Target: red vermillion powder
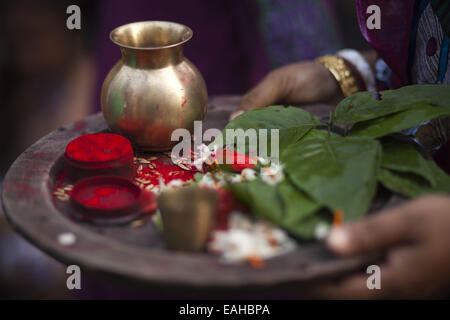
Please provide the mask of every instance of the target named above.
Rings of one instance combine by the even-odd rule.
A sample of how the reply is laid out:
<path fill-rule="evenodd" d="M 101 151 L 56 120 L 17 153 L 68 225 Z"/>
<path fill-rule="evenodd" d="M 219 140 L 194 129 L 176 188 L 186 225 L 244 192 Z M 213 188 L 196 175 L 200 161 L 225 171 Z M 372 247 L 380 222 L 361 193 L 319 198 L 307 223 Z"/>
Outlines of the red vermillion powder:
<path fill-rule="evenodd" d="M 177 179 L 184 181 L 190 181 L 194 180 L 194 175 L 199 172 L 194 167 L 190 170 L 184 170 L 171 162 L 170 158 L 165 156 L 159 156 L 149 162 L 151 162 L 151 168 L 147 166 L 143 165 L 141 170 L 137 170 L 136 178 L 141 181 L 145 180 L 149 181 L 147 185 L 151 184 L 154 185 L 159 185 L 160 180 L 163 180 L 166 185 L 171 181 Z M 216 229 L 225 230 L 228 228 L 228 220 L 230 215 L 233 210 L 238 210 L 245 213 L 248 212 L 248 208 L 240 204 L 230 191 L 220 187 L 217 191 L 218 195 L 217 203 L 216 226 L 215 224 Z M 247 166 L 250 164 L 247 160 Z"/>
<path fill-rule="evenodd" d="M 141 164 L 142 166 L 139 171 L 139 161 L 136 165 L 135 181 L 144 180 L 148 182 L 140 187 L 144 188 L 151 184 L 155 186 L 159 185 L 161 179 L 166 184 L 173 180 L 191 181 L 194 180 L 194 175 L 198 172 L 194 167 L 190 170 L 185 170 L 174 164 L 168 156 L 160 154 L 151 157 L 151 160 L 147 158 L 150 164 Z M 83 203 L 101 210 L 108 209 L 113 209 L 124 204 L 131 204 L 136 201 L 126 190 L 115 189 L 108 186 L 104 186 L 90 191 L 83 195 Z M 248 212 L 247 208 L 239 203 L 229 190 L 221 188 L 218 192 L 216 223 L 216 229 L 225 230 L 228 228 L 228 219 L 232 211 L 237 209 L 242 212 Z M 67 176 L 63 170 L 58 177 L 55 186 L 55 190 L 64 187 L 67 183 Z M 249 163 L 249 159 L 245 159 L 243 167 L 248 167 Z M 70 196 L 73 192 L 69 191 L 66 193 Z"/>
<path fill-rule="evenodd" d="M 101 209 L 108 209 L 112 210 L 120 208 L 125 207 L 131 206 L 136 200 L 135 195 L 127 188 L 123 187 L 119 187 L 104 185 L 106 186 L 100 186 L 86 190 L 80 195 L 80 199 L 83 201 L 84 205 L 94 208 Z"/>
<path fill-rule="evenodd" d="M 84 163 L 99 163 L 106 162 L 128 158 L 133 156 L 133 149 L 128 139 L 117 134 L 103 133 L 96 134 L 87 134 L 79 137 L 71 141 L 66 148 L 65 155 L 71 160 Z"/>
<path fill-rule="evenodd" d="M 147 180 L 153 185 L 159 185 L 161 178 L 166 185 L 173 180 L 191 181 L 194 179 L 194 175 L 199 172 L 194 168 L 190 170 L 185 170 L 176 165 L 172 163 L 170 158 L 166 156 L 160 156 L 156 159 L 151 161 L 151 168 L 147 165 L 142 165 L 142 170 L 137 170 L 136 178 Z"/>
<path fill-rule="evenodd" d="M 95 177 L 83 181 L 75 185 L 72 194 L 73 199 L 81 206 L 90 210 L 98 210 L 103 212 L 127 209 L 129 209 L 137 205 L 137 203 L 141 194 L 141 190 L 129 181 L 124 179 L 113 177 Z"/>

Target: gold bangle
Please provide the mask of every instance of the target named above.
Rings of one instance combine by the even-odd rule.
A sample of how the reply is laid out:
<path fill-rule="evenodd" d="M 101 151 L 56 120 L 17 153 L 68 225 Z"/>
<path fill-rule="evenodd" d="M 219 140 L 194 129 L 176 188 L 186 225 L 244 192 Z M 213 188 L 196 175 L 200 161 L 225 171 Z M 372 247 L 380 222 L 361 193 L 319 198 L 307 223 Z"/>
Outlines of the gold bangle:
<path fill-rule="evenodd" d="M 353 75 L 351 70 L 345 63 L 344 59 L 337 56 L 330 55 L 326 55 L 316 59 L 316 63 L 317 62 L 325 66 L 332 74 L 339 84 L 342 91 L 345 97 L 349 96 L 359 91 L 359 88 L 356 79 Z"/>

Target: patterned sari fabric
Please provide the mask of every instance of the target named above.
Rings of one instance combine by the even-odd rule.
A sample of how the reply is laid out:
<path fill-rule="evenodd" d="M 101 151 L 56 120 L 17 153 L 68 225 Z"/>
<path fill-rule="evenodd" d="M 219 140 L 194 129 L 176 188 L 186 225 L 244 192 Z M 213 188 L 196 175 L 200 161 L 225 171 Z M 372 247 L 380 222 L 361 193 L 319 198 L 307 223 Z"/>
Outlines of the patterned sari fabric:
<path fill-rule="evenodd" d="M 389 70 L 376 70 L 381 74 L 389 74 L 391 79 L 384 79 L 384 85 L 388 84 L 391 89 L 411 84 L 450 84 L 450 66 L 449 57 L 450 35 L 450 0 L 412 0 L 398 1 L 380 0 L 376 1 L 370 0 L 357 0 L 357 10 L 358 20 L 362 34 L 377 52 Z M 428 151 L 435 152 L 434 157 L 438 164 L 450 173 L 450 118 L 428 122 L 408 132 Z M 368 5 L 377 4 L 381 8 L 382 23 L 381 30 L 368 30 L 366 23 L 367 16 L 366 12 Z"/>

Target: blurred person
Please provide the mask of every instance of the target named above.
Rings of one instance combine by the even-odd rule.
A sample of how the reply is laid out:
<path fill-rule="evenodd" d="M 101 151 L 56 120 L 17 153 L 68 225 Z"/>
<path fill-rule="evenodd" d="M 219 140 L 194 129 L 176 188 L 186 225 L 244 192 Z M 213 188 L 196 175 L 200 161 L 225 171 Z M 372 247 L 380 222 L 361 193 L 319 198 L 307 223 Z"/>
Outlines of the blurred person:
<path fill-rule="evenodd" d="M 9 133 L 6 137 L 7 141 L 2 141 L 2 145 L 7 145 L 7 150 L 11 155 L 7 158 L 8 162 L 39 138 L 62 125 L 79 119 L 90 113 L 93 90 L 94 67 L 83 42 L 83 33 L 66 29 L 66 8 L 71 2 L 67 1 L 29 0 L 3 1 L 2 18 L 5 42 L 3 50 L 4 66 L 2 81 L 8 89 L 4 94 L 6 102 L 3 106 L 1 121 L 6 123 L 10 121 Z M 6 139 L 4 134 L 1 139 Z"/>
<path fill-rule="evenodd" d="M 368 290 L 366 285 L 367 275 L 355 275 L 311 289 L 317 297 L 336 298 L 424 298 L 450 296 L 450 197 L 446 195 L 429 195 L 343 227 L 332 229 L 328 239 L 328 245 L 337 254 L 346 256 L 377 251 L 386 251 L 386 259 L 381 263 L 382 290 Z M 358 85 L 358 89 L 373 91 L 399 87 L 411 84 L 450 84 L 449 48 L 450 44 L 450 2 L 445 0 L 390 1 L 385 0 L 356 0 L 359 26 L 362 34 L 375 50 L 361 54 L 353 50 L 340 51 L 332 59 L 343 62 Z M 335 104 L 347 94 L 320 59 L 290 64 L 270 72 L 264 79 L 243 97 L 231 119 L 246 111 L 278 103 L 287 103 L 299 105 L 320 102 Z M 425 146 L 431 151 L 439 149 L 434 155 L 437 163 L 448 172 L 450 168 L 450 146 L 447 142 L 450 128 L 447 118 L 434 126 L 430 124 L 413 129 L 412 133 L 420 137 L 422 128 L 430 127 L 425 138 L 431 142 L 431 147 Z M 367 16 L 366 11 L 369 5 L 378 5 L 382 11 L 381 29 L 368 29 L 366 22 Z"/>
<path fill-rule="evenodd" d="M 3 59 L 2 72 L 2 87 L 7 89 L 1 94 L 5 103 L 1 111 L 2 129 L 8 128 L 8 135 L 2 135 L 3 152 L 2 156 L 2 171 L 22 151 L 40 137 L 62 125 L 79 119 L 90 112 L 92 91 L 92 71 L 95 70 L 83 44 L 82 34 L 66 29 L 66 8 L 69 1 L 20 0 L 2 2 L 2 22 L 5 41 L 1 53 Z"/>
<path fill-rule="evenodd" d="M 66 7 L 71 4 L 83 5 L 83 21 L 86 22 L 89 11 L 89 1 L 14 0 L 1 2 L 0 7 L 2 45 L 0 49 L 0 95 L 3 104 L 0 110 L 0 145 L 2 149 L 0 160 L 0 187 L 3 176 L 13 160 L 30 145 L 46 134 L 63 125 L 80 119 L 91 112 L 93 89 L 95 85 L 95 69 L 88 50 L 88 35 L 83 32 L 71 31 L 66 28 Z M 65 267 L 29 244 L 8 227 L 0 209 L 0 298 L 64 298 L 69 291 L 65 288 Z"/>

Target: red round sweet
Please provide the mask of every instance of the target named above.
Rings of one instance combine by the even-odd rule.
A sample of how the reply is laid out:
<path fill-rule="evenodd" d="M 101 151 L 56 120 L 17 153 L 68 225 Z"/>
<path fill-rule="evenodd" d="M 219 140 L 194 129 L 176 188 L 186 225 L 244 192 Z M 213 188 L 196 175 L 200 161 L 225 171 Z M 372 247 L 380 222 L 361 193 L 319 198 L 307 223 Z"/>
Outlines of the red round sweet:
<path fill-rule="evenodd" d="M 113 177 L 103 176 L 85 179 L 75 184 L 71 196 L 71 200 L 76 207 L 84 212 L 106 216 L 112 216 L 132 214 L 140 210 L 141 206 L 141 199 L 143 192 L 137 185 L 126 179 L 118 177 Z"/>
<path fill-rule="evenodd" d="M 87 134 L 79 137 L 73 140 L 67 145 L 64 156 L 65 157 L 67 176 L 74 181 L 93 176 L 102 175 L 108 175 L 119 176 L 131 179 L 134 174 L 134 163 L 133 159 L 134 155 L 133 149 L 129 140 L 124 137 L 117 134 L 105 133 L 98 133 L 96 134 Z"/>
<path fill-rule="evenodd" d="M 127 159 L 133 156 L 133 150 L 131 144 L 128 139 L 117 134 L 103 133 L 99 133 L 95 134 L 87 134 L 79 137 L 73 140 L 67 145 L 65 153 L 66 158 L 81 164 L 92 165 L 96 164 L 97 165 L 107 164 L 114 161 Z"/>

